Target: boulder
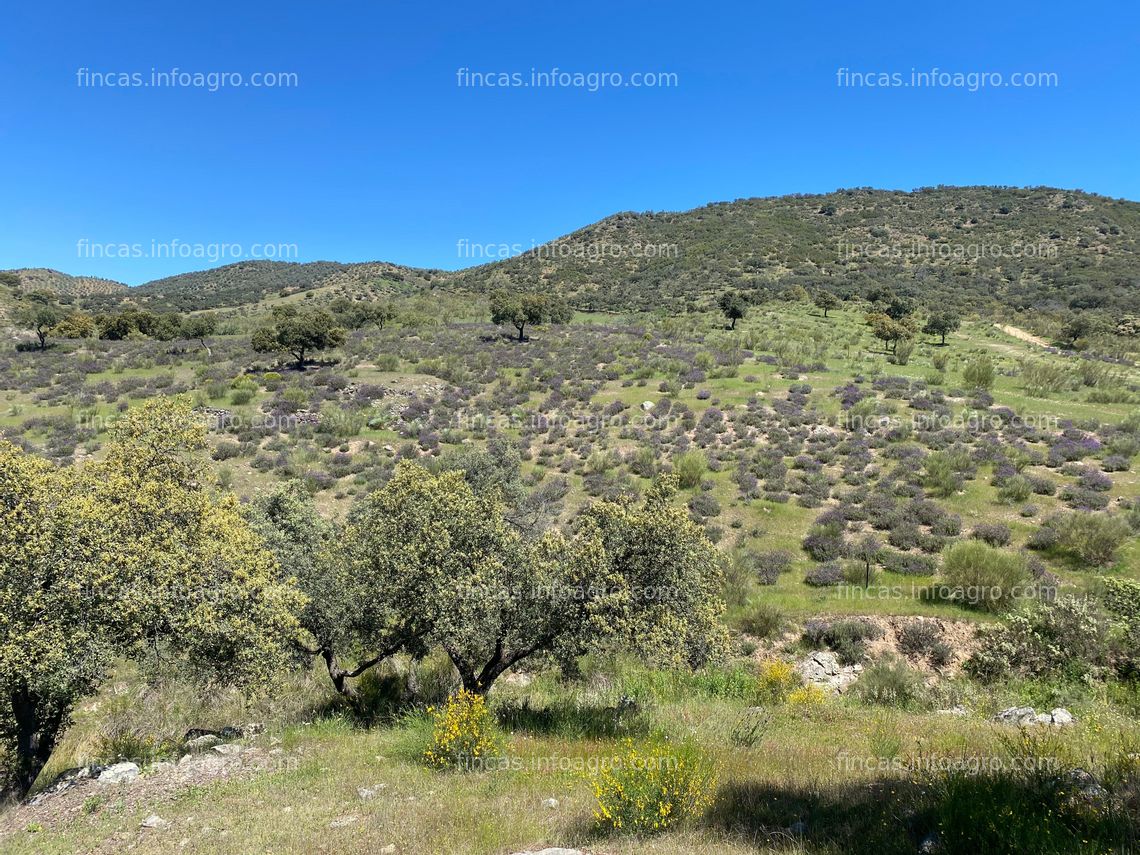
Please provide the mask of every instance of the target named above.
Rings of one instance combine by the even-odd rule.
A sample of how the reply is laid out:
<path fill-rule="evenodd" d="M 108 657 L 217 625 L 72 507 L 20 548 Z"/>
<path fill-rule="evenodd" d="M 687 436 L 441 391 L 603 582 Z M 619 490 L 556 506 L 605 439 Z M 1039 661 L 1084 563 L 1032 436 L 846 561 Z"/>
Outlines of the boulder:
<path fill-rule="evenodd" d="M 560 803 L 557 799 L 553 798 L 548 798 L 543 801 L 543 807 L 549 809 L 554 809 L 558 808 Z"/>
<path fill-rule="evenodd" d="M 212 734 L 207 734 L 190 739 L 186 743 L 186 749 L 190 752 L 200 752 L 207 751 L 223 742 L 218 735 Z"/>
<path fill-rule="evenodd" d="M 1052 724 L 1059 726 L 1064 726 L 1073 724 L 1075 720 L 1074 716 L 1067 710 L 1063 708 L 1054 708 L 1050 714 Z"/>
<path fill-rule="evenodd" d="M 155 814 L 151 814 L 141 822 L 141 827 L 145 829 L 151 829 L 160 830 L 168 828 L 170 824 L 168 821 Z"/>
<path fill-rule="evenodd" d="M 1035 710 L 1031 707 L 1012 707 L 1004 710 L 995 715 L 993 720 L 1000 723 L 1022 726 L 1037 723 L 1037 715 Z"/>
<path fill-rule="evenodd" d="M 110 766 L 100 773 L 98 780 L 103 784 L 111 784 L 130 783 L 138 778 L 140 771 L 139 766 L 132 762 L 121 762 Z"/>
<path fill-rule="evenodd" d="M 863 669 L 861 665 L 841 666 L 836 655 L 830 651 L 815 651 L 796 664 L 796 669 L 805 682 L 826 690 L 840 693 L 857 680 Z"/>
<path fill-rule="evenodd" d="M 648 412 L 655 408 L 655 403 L 651 401 L 645 401 L 641 403 L 640 407 L 643 411 Z"/>

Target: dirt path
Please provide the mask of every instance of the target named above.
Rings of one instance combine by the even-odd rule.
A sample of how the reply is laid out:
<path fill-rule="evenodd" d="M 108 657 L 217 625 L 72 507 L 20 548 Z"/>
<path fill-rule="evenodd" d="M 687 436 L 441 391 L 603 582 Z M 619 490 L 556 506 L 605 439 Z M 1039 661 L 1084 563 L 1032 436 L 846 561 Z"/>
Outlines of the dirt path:
<path fill-rule="evenodd" d="M 1033 335 L 1022 329 L 1012 326 L 999 324 L 995 323 L 994 326 L 1006 334 L 1023 341 L 1042 347 L 1050 347 L 1049 343 L 1039 337 Z"/>

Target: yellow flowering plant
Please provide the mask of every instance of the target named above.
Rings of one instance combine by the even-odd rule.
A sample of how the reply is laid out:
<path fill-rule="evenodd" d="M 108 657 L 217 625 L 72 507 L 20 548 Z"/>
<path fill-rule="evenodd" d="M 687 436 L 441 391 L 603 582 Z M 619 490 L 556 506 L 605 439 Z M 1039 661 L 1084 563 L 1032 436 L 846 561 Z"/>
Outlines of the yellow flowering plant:
<path fill-rule="evenodd" d="M 433 716 L 433 733 L 431 742 L 424 752 L 423 759 L 430 765 L 438 767 L 453 766 L 460 769 L 472 770 L 496 755 L 500 746 L 500 741 L 494 720 L 483 695 L 463 689 L 449 698 L 445 707 L 438 710 L 429 706 L 428 710 Z"/>
<path fill-rule="evenodd" d="M 665 830 L 708 809 L 714 801 L 717 779 L 715 766 L 690 747 L 658 742 L 640 748 L 627 739 L 623 753 L 591 775 L 590 780 L 596 804 L 593 814 L 596 825 L 603 830 L 649 833 Z"/>

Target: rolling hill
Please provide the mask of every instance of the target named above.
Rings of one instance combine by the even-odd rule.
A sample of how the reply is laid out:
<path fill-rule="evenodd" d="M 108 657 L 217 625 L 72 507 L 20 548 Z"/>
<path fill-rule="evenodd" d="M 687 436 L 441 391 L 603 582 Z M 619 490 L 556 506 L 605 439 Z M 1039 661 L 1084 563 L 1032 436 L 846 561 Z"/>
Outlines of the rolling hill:
<path fill-rule="evenodd" d="M 998 303 L 1016 309 L 1098 309 L 1119 313 L 1140 312 L 1140 203 L 1055 188 L 937 187 L 906 192 L 865 189 L 722 202 L 683 212 L 619 213 L 517 256 L 455 272 L 416 269 L 383 262 L 356 263 L 248 261 L 156 280 L 129 290 L 119 283 L 43 270 L 15 270 L 28 287 L 81 296 L 91 308 L 109 308 L 126 298 L 152 309 L 187 311 L 254 304 L 272 295 L 309 291 L 352 294 L 406 293 L 429 287 L 483 292 L 498 286 L 553 289 L 586 310 L 678 309 L 733 287 L 762 300 L 793 286 L 861 295 L 884 285 L 933 305 L 949 300 L 979 310 Z"/>

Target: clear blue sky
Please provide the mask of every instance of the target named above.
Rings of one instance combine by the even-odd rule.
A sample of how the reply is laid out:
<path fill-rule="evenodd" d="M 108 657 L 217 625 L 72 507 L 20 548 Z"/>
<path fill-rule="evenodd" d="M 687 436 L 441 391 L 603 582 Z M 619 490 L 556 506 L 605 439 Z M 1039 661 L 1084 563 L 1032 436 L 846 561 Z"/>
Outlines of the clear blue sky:
<path fill-rule="evenodd" d="M 134 283 L 230 261 L 154 256 L 151 244 L 230 245 L 293 244 L 297 260 L 388 260 L 416 266 L 463 267 L 457 243 L 532 245 L 619 211 L 686 209 L 716 200 L 861 186 L 905 189 L 934 184 L 1054 185 L 1140 200 L 1140 7 L 1132 0 L 1083 7 L 1061 2 L 999 3 L 516 2 L 160 2 L 39 2 L 7 5 L 0 69 L 0 267 L 44 266 Z M 880 87 L 839 86 L 841 71 L 901 73 L 934 68 L 949 72 L 1054 73 L 1057 84 L 1032 88 Z M 81 71 L 149 74 L 177 68 L 184 72 L 293 72 L 296 87 L 104 87 L 80 84 Z M 459 70 L 529 74 L 556 67 L 569 72 L 673 74 L 675 86 L 614 88 L 460 86 Z M 141 246 L 141 257 L 90 257 L 108 244 Z"/>

